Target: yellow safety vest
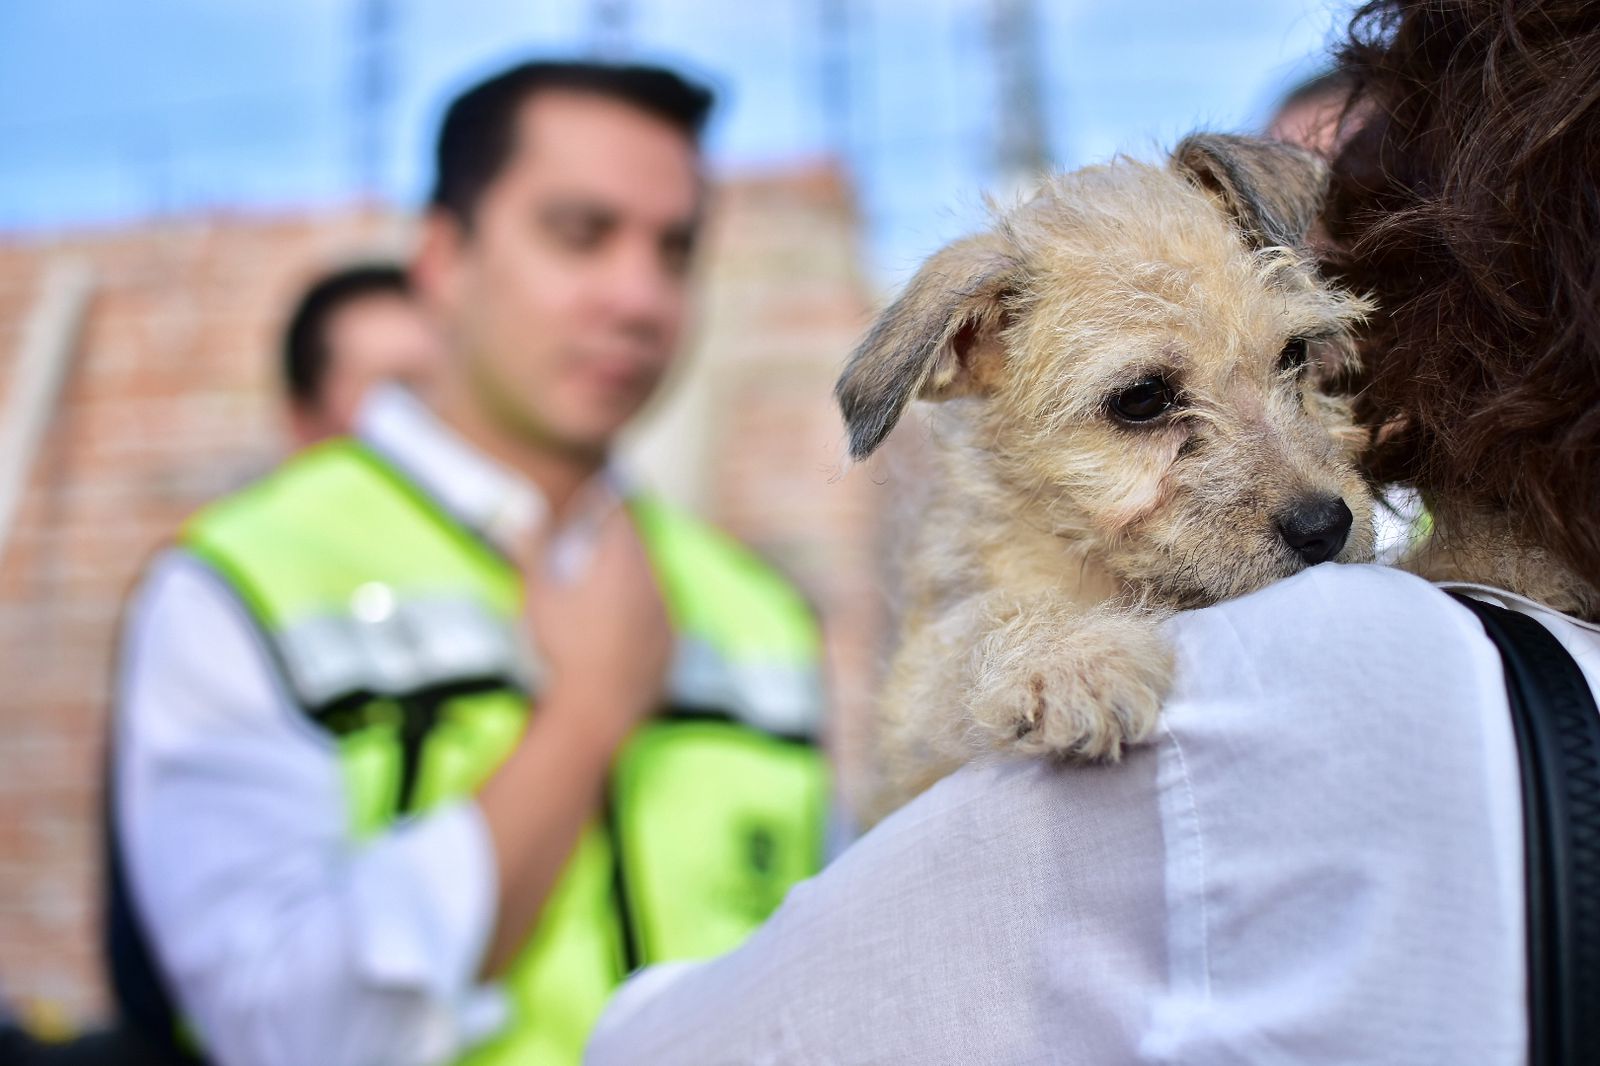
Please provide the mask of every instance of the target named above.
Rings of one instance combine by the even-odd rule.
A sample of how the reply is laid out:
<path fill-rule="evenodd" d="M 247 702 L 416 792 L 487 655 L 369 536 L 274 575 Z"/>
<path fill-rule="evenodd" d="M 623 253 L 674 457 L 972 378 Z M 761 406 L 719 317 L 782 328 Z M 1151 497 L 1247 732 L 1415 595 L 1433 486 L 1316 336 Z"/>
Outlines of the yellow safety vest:
<path fill-rule="evenodd" d="M 611 990 L 637 965 L 713 955 L 734 947 L 769 915 L 792 885 L 820 868 L 829 784 L 825 762 L 815 744 L 819 724 L 818 635 L 812 615 L 791 587 L 732 540 L 650 498 L 635 498 L 628 503 L 655 570 L 678 641 L 668 706 L 632 737 L 615 759 L 605 813 L 585 831 L 534 932 L 504 978 L 513 1017 L 505 1030 L 461 1059 L 471 1066 L 563 1066 L 575 1062 Z M 185 528 L 183 545 L 223 576 L 267 636 L 283 677 L 309 717 L 338 738 L 353 842 L 443 802 L 469 795 L 502 763 L 524 730 L 536 684 L 519 633 L 522 582 L 510 563 L 370 449 L 343 439 L 312 449 L 257 484 L 204 510 Z"/>

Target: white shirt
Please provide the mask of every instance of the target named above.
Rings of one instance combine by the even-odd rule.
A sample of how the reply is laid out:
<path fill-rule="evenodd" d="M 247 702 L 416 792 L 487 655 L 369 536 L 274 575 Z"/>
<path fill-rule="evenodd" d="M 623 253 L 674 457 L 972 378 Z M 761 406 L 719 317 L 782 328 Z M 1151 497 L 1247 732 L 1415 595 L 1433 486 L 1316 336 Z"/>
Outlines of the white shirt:
<path fill-rule="evenodd" d="M 1248 597 L 1172 620 L 1179 672 L 1158 738 L 1114 767 L 1062 768 L 1025 761 L 963 769 L 880 825 L 814 879 L 796 887 L 767 925 L 737 950 L 714 960 L 646 970 L 615 997 L 588 1051 L 594 1065 L 1011 1064 L 1519 1064 L 1526 1058 L 1524 911 L 1520 786 L 1499 657 L 1472 614 L 1420 579 L 1382 567 L 1320 566 Z M 1600 637 L 1593 628 L 1498 593 L 1498 599 L 1544 622 L 1577 657 L 1593 687 L 1600 678 Z"/>
<path fill-rule="evenodd" d="M 506 1011 L 498 988 L 474 983 L 497 910 L 495 858 L 480 813 L 471 801 L 445 806 L 359 845 L 350 839 L 338 752 L 331 738 L 308 721 L 284 688 L 252 621 L 214 573 L 182 550 L 158 559 L 130 606 L 121 657 L 114 757 L 115 814 L 135 906 L 179 1004 L 220 1066 L 406 1066 L 444 1062 L 502 1025 Z M 457 439 L 407 392 L 393 386 L 375 391 L 361 413 L 358 433 L 464 522 L 510 549 L 546 519 L 545 503 L 533 487 Z M 581 565 L 599 515 L 599 504 L 557 535 L 550 564 L 565 572 Z"/>

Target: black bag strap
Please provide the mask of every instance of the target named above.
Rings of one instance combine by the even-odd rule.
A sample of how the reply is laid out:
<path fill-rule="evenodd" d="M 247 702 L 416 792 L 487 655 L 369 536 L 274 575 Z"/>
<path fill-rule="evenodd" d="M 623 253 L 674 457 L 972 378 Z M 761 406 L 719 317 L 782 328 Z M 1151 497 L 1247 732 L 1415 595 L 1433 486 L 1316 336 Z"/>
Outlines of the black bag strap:
<path fill-rule="evenodd" d="M 1453 596 L 1476 615 L 1501 654 L 1520 762 L 1525 830 L 1530 1066 L 1583 1066 L 1600 1063 L 1600 711 L 1581 669 L 1555 636 L 1529 616 L 1452 592 Z"/>

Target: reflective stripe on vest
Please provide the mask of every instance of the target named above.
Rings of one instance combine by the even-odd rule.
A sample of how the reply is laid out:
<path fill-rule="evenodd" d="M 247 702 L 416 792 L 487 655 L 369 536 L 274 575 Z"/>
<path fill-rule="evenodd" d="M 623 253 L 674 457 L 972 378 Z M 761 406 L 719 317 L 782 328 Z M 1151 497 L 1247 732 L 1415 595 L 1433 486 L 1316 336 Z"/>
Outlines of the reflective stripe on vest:
<path fill-rule="evenodd" d="M 818 636 L 811 614 L 789 586 L 733 541 L 651 499 L 628 504 L 654 567 L 678 639 L 665 712 L 637 731 L 616 757 L 606 817 L 585 831 L 530 939 L 503 978 L 513 1018 L 506 1030 L 462 1059 L 473 1066 L 576 1064 L 586 1035 L 618 980 L 631 965 L 716 954 L 735 945 L 770 913 L 790 886 L 819 869 L 828 785 L 825 763 L 812 743 L 819 729 Z M 500 765 L 522 734 L 539 669 L 520 649 L 521 582 L 512 566 L 365 447 L 347 440 L 312 448 L 261 482 L 203 512 L 185 528 L 184 544 L 226 578 L 268 636 L 286 681 L 309 715 L 337 737 L 353 836 L 371 836 L 404 814 L 469 795 Z"/>

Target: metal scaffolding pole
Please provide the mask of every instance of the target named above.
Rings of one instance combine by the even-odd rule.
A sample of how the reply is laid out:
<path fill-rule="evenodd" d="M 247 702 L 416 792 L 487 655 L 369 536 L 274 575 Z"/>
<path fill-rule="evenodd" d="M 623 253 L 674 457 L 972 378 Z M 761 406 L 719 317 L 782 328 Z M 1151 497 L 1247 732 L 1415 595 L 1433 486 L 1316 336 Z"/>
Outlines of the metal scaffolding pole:
<path fill-rule="evenodd" d="M 631 7 L 627 0 L 590 0 L 590 51 L 602 60 L 619 61 L 630 52 Z"/>
<path fill-rule="evenodd" d="M 352 110 L 352 158 L 357 188 L 364 199 L 377 199 L 383 192 L 387 147 L 388 108 L 394 81 L 390 44 L 395 15 L 394 0 L 357 0 L 354 36 Z"/>
<path fill-rule="evenodd" d="M 820 98 L 828 146 L 837 159 L 847 161 L 851 158 L 852 138 L 852 84 L 849 41 L 850 35 L 849 0 L 818 0 L 820 39 L 820 59 L 818 67 Z"/>
<path fill-rule="evenodd" d="M 1033 0 L 992 0 L 990 28 L 990 49 L 998 87 L 995 156 L 999 180 L 1004 187 L 1015 190 L 1032 185 L 1051 164 L 1047 122 L 1044 114 L 1039 21 Z"/>

